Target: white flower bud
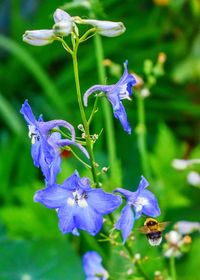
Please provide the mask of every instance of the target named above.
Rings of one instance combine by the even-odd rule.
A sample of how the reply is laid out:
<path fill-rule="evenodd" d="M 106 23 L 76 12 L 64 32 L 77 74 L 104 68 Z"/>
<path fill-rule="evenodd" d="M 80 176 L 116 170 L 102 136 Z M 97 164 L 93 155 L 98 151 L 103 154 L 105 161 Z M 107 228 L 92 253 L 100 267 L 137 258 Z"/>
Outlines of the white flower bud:
<path fill-rule="evenodd" d="M 41 46 L 46 45 L 51 43 L 55 40 L 55 36 L 53 30 L 45 29 L 43 30 L 36 30 L 26 31 L 24 35 L 23 36 L 23 41 L 29 44 L 36 46 Z"/>
<path fill-rule="evenodd" d="M 53 16 L 55 23 L 57 23 L 61 21 L 67 21 L 65 22 L 73 21 L 73 18 L 66 12 L 60 9 L 56 9 L 56 11 L 55 11 Z"/>
<path fill-rule="evenodd" d="M 99 20 L 94 20 L 90 19 L 86 20 L 81 19 L 78 23 L 87 24 L 91 25 L 97 28 L 97 31 L 100 35 L 108 37 L 113 37 L 118 36 L 125 32 L 126 29 L 122 22 L 103 21 Z"/>
<path fill-rule="evenodd" d="M 61 21 L 57 23 L 53 26 L 54 34 L 57 36 L 67 36 L 72 32 L 73 26 L 73 22 L 71 21 L 72 22 L 66 21 Z"/>

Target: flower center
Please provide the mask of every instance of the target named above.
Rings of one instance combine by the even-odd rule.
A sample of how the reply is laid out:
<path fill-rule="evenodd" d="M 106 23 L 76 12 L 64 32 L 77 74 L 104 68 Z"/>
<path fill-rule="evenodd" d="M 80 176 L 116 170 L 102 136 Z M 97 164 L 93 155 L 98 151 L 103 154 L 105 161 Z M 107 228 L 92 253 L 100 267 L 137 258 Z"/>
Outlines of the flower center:
<path fill-rule="evenodd" d="M 119 92 L 119 96 L 120 100 L 126 99 L 131 100 L 129 90 L 128 92 L 127 84 L 123 84 L 125 85 L 120 86 Z"/>
<path fill-rule="evenodd" d="M 138 197 L 134 203 L 136 213 L 137 212 L 138 212 L 142 210 L 143 206 L 148 205 L 149 204 L 148 200 L 144 197 Z"/>
<path fill-rule="evenodd" d="M 28 135 L 30 139 L 31 137 L 31 143 L 34 144 L 40 140 L 40 136 L 37 129 L 34 125 L 29 125 L 28 127 L 29 129 L 29 131 Z"/>
<path fill-rule="evenodd" d="M 79 207 L 84 208 L 88 206 L 87 200 L 85 199 L 87 199 L 87 195 L 86 192 L 80 192 L 78 189 L 71 194 L 73 194 L 73 198 L 68 198 L 67 203 L 69 204 L 67 205 L 74 206 L 74 204 L 77 204 Z"/>

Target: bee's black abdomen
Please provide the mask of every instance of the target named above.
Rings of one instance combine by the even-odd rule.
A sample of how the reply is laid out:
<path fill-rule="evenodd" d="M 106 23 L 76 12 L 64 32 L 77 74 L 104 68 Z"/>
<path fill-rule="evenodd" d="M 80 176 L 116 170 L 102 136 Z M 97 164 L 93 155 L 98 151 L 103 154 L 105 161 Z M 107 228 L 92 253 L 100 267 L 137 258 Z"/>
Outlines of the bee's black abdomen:
<path fill-rule="evenodd" d="M 161 236 L 161 231 L 156 231 L 158 232 L 152 232 L 147 234 L 147 238 L 150 239 L 159 239 Z"/>
<path fill-rule="evenodd" d="M 161 243 L 162 239 L 162 235 L 161 231 L 155 231 L 157 232 L 152 232 L 147 234 L 148 242 L 149 240 L 150 245 L 155 246 L 157 246 Z"/>

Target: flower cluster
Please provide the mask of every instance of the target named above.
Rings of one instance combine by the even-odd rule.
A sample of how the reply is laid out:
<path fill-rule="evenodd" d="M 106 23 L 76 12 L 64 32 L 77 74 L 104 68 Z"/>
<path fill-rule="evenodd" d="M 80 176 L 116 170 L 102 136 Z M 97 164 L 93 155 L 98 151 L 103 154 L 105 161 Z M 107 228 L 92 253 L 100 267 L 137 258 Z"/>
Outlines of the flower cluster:
<path fill-rule="evenodd" d="M 125 132 L 131 135 L 131 127 L 127 119 L 127 115 L 122 100 L 126 99 L 131 100 L 132 90 L 136 83 L 136 78 L 128 72 L 128 60 L 124 64 L 124 72 L 118 82 L 112 85 L 95 85 L 89 88 L 82 97 L 81 95 L 80 84 L 78 80 L 77 51 L 79 44 L 96 33 L 98 33 L 103 36 L 112 37 L 122 34 L 125 30 L 124 25 L 120 22 L 102 21 L 71 16 L 63 10 L 57 9 L 53 16 L 55 23 L 51 29 L 44 29 L 40 30 L 26 31 L 23 37 L 24 41 L 32 45 L 41 46 L 51 43 L 55 40 L 60 41 L 65 49 L 72 55 L 79 106 L 83 124 L 81 124 L 77 127 L 85 134 L 81 142 L 77 140 L 74 127 L 68 122 L 64 120 L 58 120 L 44 121 L 41 114 L 38 119 L 36 119 L 27 100 L 24 103 L 20 111 L 27 123 L 32 144 L 31 151 L 32 158 L 35 166 L 41 169 L 44 176 L 45 184 L 45 188 L 37 191 L 34 196 L 34 201 L 42 204 L 48 208 L 53 209 L 57 212 L 59 223 L 59 228 L 63 234 L 71 233 L 74 235 L 79 235 L 81 230 L 85 231 L 94 237 L 101 229 L 104 221 L 103 216 L 114 212 L 122 203 L 122 198 L 126 201 L 119 219 L 112 227 L 122 232 L 123 243 L 125 243 L 131 232 L 135 221 L 143 215 L 154 217 L 160 215 L 160 210 L 157 199 L 151 191 L 147 190 L 149 184 L 147 180 L 142 176 L 137 190 L 133 192 L 122 188 L 117 188 L 111 193 L 105 192 L 98 182 L 99 173 L 96 172 L 96 164 L 93 153 L 93 145 L 98 138 L 95 133 L 92 138 L 90 131 L 90 125 L 95 109 L 95 105 L 88 120 L 84 110 L 88 103 L 88 97 L 95 92 L 100 92 L 99 96 L 106 96 L 112 106 L 114 115 L 120 122 Z M 61 184 L 57 182 L 57 177 L 61 170 L 61 154 L 63 150 L 73 149 L 73 147 L 78 148 L 83 155 L 90 161 L 90 165 L 78 157 L 76 157 L 90 169 L 93 177 L 94 184 L 86 177 L 81 178 L 77 170 L 74 171 L 72 175 L 64 180 Z M 83 263 L 87 280 L 106 280 L 109 276 L 107 272 L 101 264 L 102 259 L 95 251 L 91 251 L 84 254 Z M 79 38 L 78 24 L 90 25 L 92 28 L 88 30 Z M 63 37 L 71 34 L 72 47 L 70 48 L 64 40 Z M 61 132 L 63 127 L 69 131 L 70 135 Z M 83 143 L 86 147 L 82 146 Z"/>
<path fill-rule="evenodd" d="M 77 35 L 78 32 L 77 24 L 85 24 L 90 25 L 94 28 L 94 32 L 96 32 L 103 36 L 109 37 L 113 37 L 118 36 L 125 32 L 125 28 L 122 22 L 103 21 L 88 19 L 83 19 L 77 16 L 73 17 L 66 12 L 60 9 L 56 9 L 53 16 L 55 25 L 54 23 L 52 29 L 29 30 L 24 33 L 23 37 L 23 41 L 32 45 L 37 46 L 43 46 L 51 43 L 55 40 L 57 40 L 61 37 L 67 36 L 74 31 Z"/>
<path fill-rule="evenodd" d="M 188 235 L 184 235 L 184 236 L 178 232 L 174 230 L 173 230 L 166 234 L 166 242 L 163 247 L 164 251 L 164 256 L 168 258 L 173 257 L 180 257 L 185 253 L 189 251 L 192 240 L 190 236 Z"/>
<path fill-rule="evenodd" d="M 103 216 L 112 212 L 120 206 L 122 201 L 121 197 L 118 195 L 107 193 L 100 188 L 96 189 L 92 188 L 88 178 L 80 178 L 77 170 L 60 185 L 56 183 L 56 178 L 61 168 L 61 158 L 60 154 L 62 148 L 71 145 L 77 146 L 86 157 L 89 157 L 87 150 L 75 141 L 75 132 L 73 126 L 64 120 L 55 120 L 44 122 L 42 116 L 39 116 L 38 121 L 34 116 L 27 99 L 22 106 L 21 111 L 28 125 L 29 133 L 31 139 L 32 145 L 31 153 L 35 167 L 40 167 L 45 178 L 46 188 L 42 190 L 37 191 L 34 197 L 34 202 L 39 202 L 51 209 L 56 209 L 59 220 L 59 227 L 63 234 L 71 232 L 75 235 L 79 235 L 78 229 L 84 230 L 92 235 L 96 235 L 101 229 L 103 222 Z M 160 213 L 160 211 L 157 200 L 153 194 L 146 189 L 149 185 L 146 179 L 142 176 L 138 189 L 134 192 L 129 191 L 118 187 L 114 192 L 122 195 L 126 200 L 126 206 L 123 208 L 121 217 L 116 224 L 116 228 L 122 231 L 123 241 L 125 242 L 131 232 L 135 219 L 139 219 L 143 213 L 148 216 L 157 217 Z M 53 130 L 60 126 L 66 127 L 71 132 L 71 139 L 62 139 L 60 133 Z"/>

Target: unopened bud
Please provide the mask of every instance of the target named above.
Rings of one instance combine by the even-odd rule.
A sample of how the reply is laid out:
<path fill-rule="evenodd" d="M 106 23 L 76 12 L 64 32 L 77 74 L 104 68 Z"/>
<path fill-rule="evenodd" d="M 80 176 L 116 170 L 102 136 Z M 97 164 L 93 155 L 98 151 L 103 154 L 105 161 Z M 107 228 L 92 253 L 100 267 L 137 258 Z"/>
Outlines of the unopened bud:
<path fill-rule="evenodd" d="M 80 19 L 82 20 L 78 23 L 93 25 L 92 26 L 96 27 L 98 33 L 103 36 L 109 37 L 113 37 L 118 36 L 125 32 L 126 29 L 122 22 L 103 21 L 99 20 L 94 20 L 90 19 L 86 20 Z"/>
<path fill-rule="evenodd" d="M 81 135 L 81 136 L 84 140 L 86 138 L 86 134 L 83 132 Z"/>
<path fill-rule="evenodd" d="M 42 30 L 36 30 L 26 31 L 24 35 L 23 36 L 23 41 L 31 45 L 38 46 L 43 46 L 52 43 L 55 39 L 56 38 L 54 34 L 53 30 L 48 29 L 44 29 Z"/>
<path fill-rule="evenodd" d="M 104 167 L 101 169 L 103 170 L 101 171 L 106 173 L 107 172 L 109 168 L 108 167 Z"/>
<path fill-rule="evenodd" d="M 93 136 L 92 134 L 92 138 L 95 142 L 98 138 L 98 134 L 94 134 Z"/>
<path fill-rule="evenodd" d="M 84 129 L 83 124 L 79 124 L 77 127 L 80 131 L 84 131 Z"/>
<path fill-rule="evenodd" d="M 69 35 L 72 31 L 73 27 L 73 21 L 61 21 L 57 23 L 53 26 L 54 34 L 57 36 L 63 36 L 61 37 Z"/>

